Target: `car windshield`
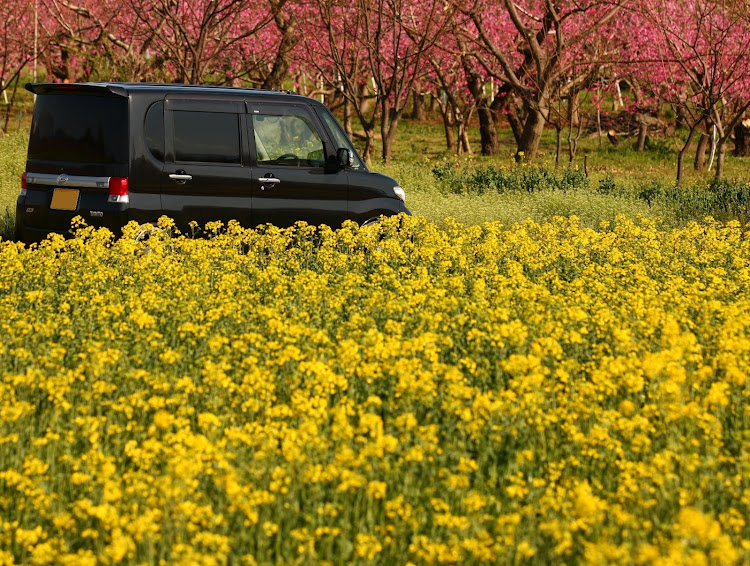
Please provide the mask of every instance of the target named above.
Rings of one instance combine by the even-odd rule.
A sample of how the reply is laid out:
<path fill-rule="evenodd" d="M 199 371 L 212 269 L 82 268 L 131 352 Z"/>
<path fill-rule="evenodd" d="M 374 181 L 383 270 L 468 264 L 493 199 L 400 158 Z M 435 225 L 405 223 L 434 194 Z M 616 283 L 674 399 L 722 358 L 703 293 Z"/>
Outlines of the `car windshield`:
<path fill-rule="evenodd" d="M 30 159 L 95 163 L 128 163 L 128 120 L 127 99 L 120 97 L 111 97 L 71 94 L 50 94 L 38 96 L 35 103 L 28 155 Z"/>

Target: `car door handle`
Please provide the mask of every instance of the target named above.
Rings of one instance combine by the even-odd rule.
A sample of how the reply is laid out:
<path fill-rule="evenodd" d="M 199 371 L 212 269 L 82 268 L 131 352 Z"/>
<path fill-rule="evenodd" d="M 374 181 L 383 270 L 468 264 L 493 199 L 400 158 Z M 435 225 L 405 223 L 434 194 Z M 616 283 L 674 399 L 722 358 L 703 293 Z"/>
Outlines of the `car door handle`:
<path fill-rule="evenodd" d="M 189 180 L 192 180 L 192 175 L 186 174 L 183 171 L 182 173 L 178 172 L 179 173 L 174 173 L 169 175 L 169 178 L 179 183 L 184 183 Z"/>
<path fill-rule="evenodd" d="M 280 183 L 280 179 L 273 177 L 261 177 L 257 180 L 261 183 L 261 190 L 263 190 L 268 186 L 272 186 Z"/>

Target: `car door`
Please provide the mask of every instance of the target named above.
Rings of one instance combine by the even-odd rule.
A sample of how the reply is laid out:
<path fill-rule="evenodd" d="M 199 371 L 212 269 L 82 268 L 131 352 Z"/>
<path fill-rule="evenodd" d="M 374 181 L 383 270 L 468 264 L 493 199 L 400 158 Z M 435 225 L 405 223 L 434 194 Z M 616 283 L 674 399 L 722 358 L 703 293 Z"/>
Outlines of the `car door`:
<path fill-rule="evenodd" d="M 253 164 L 252 201 L 252 221 L 254 225 L 269 223 L 282 227 L 290 226 L 299 220 L 315 225 L 325 224 L 337 229 L 347 218 L 348 183 L 346 171 L 331 171 L 326 169 L 326 151 L 332 147 L 316 115 L 305 104 L 265 102 L 261 100 L 248 100 L 251 156 Z"/>
<path fill-rule="evenodd" d="M 194 220 L 202 230 L 207 222 L 236 220 L 248 227 L 251 222 L 251 169 L 248 163 L 247 122 L 244 101 L 166 97 L 165 103 L 165 164 L 162 177 L 162 206 L 166 214 L 172 216 L 181 230 L 190 232 L 189 223 Z"/>

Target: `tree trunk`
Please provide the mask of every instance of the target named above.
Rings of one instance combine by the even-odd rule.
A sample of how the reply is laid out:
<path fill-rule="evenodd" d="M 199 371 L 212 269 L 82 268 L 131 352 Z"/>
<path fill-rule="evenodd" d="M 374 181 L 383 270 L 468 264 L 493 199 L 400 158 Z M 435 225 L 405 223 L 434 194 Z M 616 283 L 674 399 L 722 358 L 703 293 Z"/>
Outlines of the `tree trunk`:
<path fill-rule="evenodd" d="M 710 136 L 706 133 L 702 133 L 698 141 L 694 162 L 694 169 L 698 171 L 704 171 L 705 169 L 706 152 L 709 145 Z"/>
<path fill-rule="evenodd" d="M 425 94 L 419 93 L 415 91 L 413 93 L 413 104 L 411 116 L 411 119 L 415 120 L 422 121 L 426 120 L 425 98 L 426 98 Z"/>
<path fill-rule="evenodd" d="M 283 82 L 287 75 L 291 62 L 291 52 L 297 44 L 299 39 L 296 32 L 297 26 L 297 18 L 293 15 L 286 16 L 282 11 L 284 4 L 280 3 L 277 5 L 272 2 L 271 4 L 276 25 L 282 35 L 271 71 L 265 78 L 261 88 L 266 89 L 281 89 Z"/>
<path fill-rule="evenodd" d="M 436 94 L 432 93 L 430 97 L 430 101 L 428 107 L 428 108 L 430 112 L 434 112 L 437 104 Z"/>
<path fill-rule="evenodd" d="M 494 123 L 496 127 L 500 127 L 501 116 L 505 115 L 514 137 L 516 144 L 519 144 L 523 134 L 523 127 L 522 110 L 518 105 L 515 97 L 512 92 L 502 94 L 498 93 L 490 107 L 492 111 Z"/>
<path fill-rule="evenodd" d="M 63 45 L 59 45 L 59 56 L 56 57 L 49 53 L 43 62 L 48 73 L 55 77 L 60 82 L 72 79 L 69 64 L 70 55 L 68 49 Z M 49 50 L 51 53 L 52 49 Z"/>
<path fill-rule="evenodd" d="M 350 140 L 353 140 L 352 114 L 351 103 L 349 99 L 346 99 L 344 103 L 344 107 L 343 124 L 344 130 Z"/>
<path fill-rule="evenodd" d="M 537 155 L 545 124 L 545 120 L 543 114 L 539 109 L 529 108 L 527 118 L 525 123 L 521 140 L 518 146 L 516 157 L 517 161 L 533 162 Z"/>
<path fill-rule="evenodd" d="M 575 106 L 569 106 L 568 111 L 569 111 L 568 122 L 568 135 L 567 137 L 569 153 L 569 164 L 571 167 L 577 154 L 578 146 L 584 122 L 580 118 L 580 114 L 574 127 L 572 115 L 575 110 L 576 114 L 579 110 L 580 106 L 578 104 Z M 577 97 L 576 97 L 579 102 L 581 100 Z"/>
<path fill-rule="evenodd" d="M 7 106 L 5 117 L 4 125 L 2 129 L 3 133 L 7 134 L 9 126 L 9 121 L 12 110 L 14 108 L 18 86 L 20 82 L 20 77 L 16 77 L 10 101 Z M 19 123 L 19 129 L 21 124 Z M 2 92 L 6 92 L 5 90 Z"/>
<path fill-rule="evenodd" d="M 392 158 L 392 145 L 395 138 L 396 130 L 399 121 L 405 110 L 405 106 L 398 110 L 388 107 L 388 104 L 383 104 L 382 108 L 381 117 L 382 156 L 384 163 L 389 164 Z"/>
<path fill-rule="evenodd" d="M 686 154 L 696 130 L 699 126 L 702 119 L 690 128 L 688 136 L 686 141 L 684 145 L 678 154 L 677 165 L 677 172 L 676 185 L 679 187 L 682 181 L 684 168 L 684 158 Z"/>
<path fill-rule="evenodd" d="M 481 98 L 477 106 L 480 129 L 481 151 L 482 155 L 490 156 L 496 154 L 498 150 L 498 145 L 497 130 L 494 124 L 491 111 L 484 97 Z"/>
<path fill-rule="evenodd" d="M 636 148 L 636 151 L 641 152 L 645 151 L 646 138 L 647 140 L 648 127 L 645 122 L 641 121 L 639 125 L 638 136 Z"/>
<path fill-rule="evenodd" d="M 444 127 L 446 142 L 446 147 L 449 151 L 453 151 L 455 142 L 454 139 L 454 126 L 449 117 L 444 114 L 443 117 L 444 123 Z"/>
<path fill-rule="evenodd" d="M 474 71 L 469 60 L 465 56 L 462 60 L 464 68 L 467 74 L 467 86 L 474 100 L 477 109 L 480 129 L 481 151 L 482 155 L 494 155 L 498 149 L 498 143 L 497 130 L 492 113 L 483 90 L 483 82 L 479 74 Z"/>
<path fill-rule="evenodd" d="M 454 115 L 451 109 L 451 107 L 447 99 L 443 103 L 440 99 L 433 95 L 433 100 L 438 100 L 438 105 L 443 121 L 447 151 L 453 151 L 454 147 L 454 131 L 453 129 L 455 125 Z"/>
<path fill-rule="evenodd" d="M 517 145 L 520 144 L 521 140 L 523 136 L 523 128 L 524 130 L 523 122 L 518 114 L 517 109 L 511 108 L 507 116 L 508 121 L 515 140 Z"/>
<path fill-rule="evenodd" d="M 372 155 L 374 150 L 375 142 L 375 132 L 374 127 L 370 126 L 371 127 L 365 127 L 364 134 L 365 132 L 365 144 L 362 157 L 367 165 L 370 165 L 372 161 Z"/>
<path fill-rule="evenodd" d="M 635 80 L 631 77 L 627 80 L 630 85 L 630 90 L 632 95 L 634 99 L 635 104 L 640 106 L 644 98 L 643 94 L 643 90 L 637 80 Z"/>
<path fill-rule="evenodd" d="M 678 104 L 675 109 L 676 119 L 676 129 L 684 128 L 688 128 L 689 121 L 688 116 L 686 110 L 682 104 Z"/>
<path fill-rule="evenodd" d="M 572 134 L 572 127 L 569 131 L 568 139 L 569 157 L 569 164 L 572 166 L 573 163 L 577 154 L 578 147 L 580 136 L 580 128 L 575 135 Z"/>
<path fill-rule="evenodd" d="M 368 97 L 366 85 L 359 85 L 359 94 L 357 98 L 357 104 L 359 107 L 358 113 L 359 112 L 366 115 L 372 113 L 373 115 L 373 120 L 375 120 L 374 114 L 378 111 L 378 107 L 373 108 L 375 101 L 372 97 Z"/>
<path fill-rule="evenodd" d="M 471 108 L 467 109 L 469 114 L 462 112 L 457 99 L 454 93 L 446 89 L 443 84 L 442 96 L 436 96 L 433 92 L 431 100 L 436 100 L 443 120 L 446 143 L 448 151 L 455 151 L 456 154 L 462 154 L 466 148 L 463 143 L 463 139 L 466 135 L 466 124 L 470 116 Z"/>
<path fill-rule="evenodd" d="M 462 122 L 459 126 L 459 130 L 458 134 L 459 140 L 459 153 L 462 153 L 468 155 L 472 153 L 467 129 L 466 124 Z"/>
<path fill-rule="evenodd" d="M 577 128 L 579 124 L 580 118 L 580 92 L 577 90 L 575 90 L 568 100 L 568 114 L 570 123 L 572 127 Z"/>
<path fill-rule="evenodd" d="M 727 140 L 726 137 L 722 137 L 718 142 L 716 160 L 716 167 L 715 180 L 718 181 L 722 180 L 724 170 Z"/>
<path fill-rule="evenodd" d="M 615 85 L 616 95 L 613 99 L 613 111 L 617 112 L 620 108 L 624 107 L 624 103 L 622 95 L 622 92 L 620 84 L 620 81 L 616 76 L 614 82 Z"/>
<path fill-rule="evenodd" d="M 750 119 L 739 122 L 734 128 L 735 144 L 733 156 L 740 157 L 750 157 Z"/>

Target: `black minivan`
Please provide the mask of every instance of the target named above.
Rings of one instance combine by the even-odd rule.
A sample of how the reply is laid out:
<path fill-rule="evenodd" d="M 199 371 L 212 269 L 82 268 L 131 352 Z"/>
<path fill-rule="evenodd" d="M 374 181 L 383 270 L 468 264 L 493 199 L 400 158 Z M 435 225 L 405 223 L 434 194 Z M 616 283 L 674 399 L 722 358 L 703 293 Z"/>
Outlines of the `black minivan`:
<path fill-rule="evenodd" d="M 301 220 L 314 225 L 325 224 L 335 228 L 348 219 L 364 225 L 385 216 L 408 212 L 404 192 L 392 178 L 368 171 L 343 129 L 325 106 L 316 100 L 284 92 L 192 85 L 129 83 L 29 84 L 25 87 L 36 95 L 26 166 L 17 203 L 16 222 L 18 240 L 29 242 L 41 241 L 51 232 L 69 234 L 72 217 L 80 215 L 90 225 L 107 227 L 119 236 L 120 228 L 133 219 L 139 223 L 155 222 L 162 215 L 170 216 L 183 233 L 190 233 L 191 221 L 202 227 L 208 222 L 236 220 L 247 228 L 269 223 L 283 228 Z"/>

